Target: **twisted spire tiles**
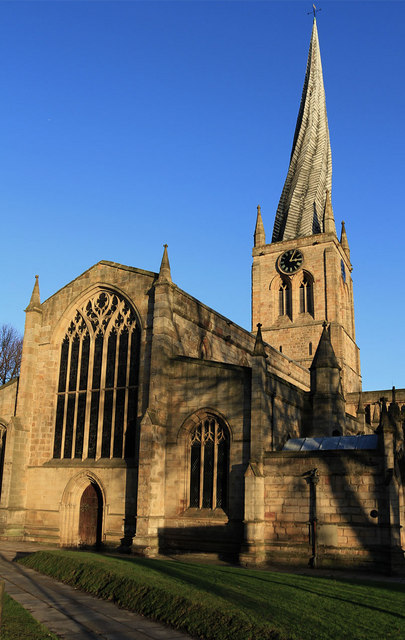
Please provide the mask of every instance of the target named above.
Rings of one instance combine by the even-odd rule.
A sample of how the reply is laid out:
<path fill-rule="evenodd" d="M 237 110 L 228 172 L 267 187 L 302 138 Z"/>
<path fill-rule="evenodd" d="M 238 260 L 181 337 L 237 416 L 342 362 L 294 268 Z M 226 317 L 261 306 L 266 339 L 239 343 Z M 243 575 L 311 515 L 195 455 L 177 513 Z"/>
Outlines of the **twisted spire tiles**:
<path fill-rule="evenodd" d="M 327 191 L 331 192 L 332 180 L 332 162 L 321 61 L 316 21 L 314 18 L 305 79 L 292 149 L 289 168 L 277 211 L 274 227 L 272 241 L 275 242 L 324 232 L 324 214 L 327 195 Z"/>

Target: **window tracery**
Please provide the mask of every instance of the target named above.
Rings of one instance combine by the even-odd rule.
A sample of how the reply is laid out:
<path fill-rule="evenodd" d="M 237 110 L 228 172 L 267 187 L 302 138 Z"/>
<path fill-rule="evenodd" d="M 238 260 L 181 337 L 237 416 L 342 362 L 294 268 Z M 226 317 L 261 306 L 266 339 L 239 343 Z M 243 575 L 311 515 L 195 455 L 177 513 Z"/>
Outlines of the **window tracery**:
<path fill-rule="evenodd" d="M 54 458 L 91 458 L 132 456 L 137 402 L 140 331 L 135 312 L 126 299 L 117 293 L 104 290 L 92 296 L 83 306 L 76 310 L 74 318 L 69 324 L 61 346 L 61 351 L 55 427 Z"/>
<path fill-rule="evenodd" d="M 229 454 L 229 435 L 225 426 L 220 423 L 218 419 L 213 416 L 206 416 L 194 429 L 190 435 L 191 460 L 190 469 L 190 507 L 211 509 L 220 508 L 225 509 L 227 501 Z"/>

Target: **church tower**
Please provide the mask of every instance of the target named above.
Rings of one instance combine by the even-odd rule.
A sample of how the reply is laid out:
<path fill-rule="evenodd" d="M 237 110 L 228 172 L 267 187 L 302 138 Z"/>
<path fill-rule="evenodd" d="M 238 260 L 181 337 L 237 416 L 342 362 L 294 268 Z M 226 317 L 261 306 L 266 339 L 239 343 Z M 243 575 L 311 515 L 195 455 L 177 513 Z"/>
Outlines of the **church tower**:
<path fill-rule="evenodd" d="M 324 322 L 329 324 L 330 339 L 340 367 L 344 394 L 361 390 L 360 360 L 355 338 L 353 293 L 350 254 L 344 223 L 339 241 L 336 231 L 331 199 L 332 179 L 332 162 L 321 61 L 316 22 L 314 18 L 304 84 L 294 137 L 289 167 L 276 215 L 271 243 L 266 244 L 264 227 L 259 206 L 254 239 L 252 277 L 252 327 L 262 324 L 263 339 L 287 356 L 309 368 L 321 336 Z"/>

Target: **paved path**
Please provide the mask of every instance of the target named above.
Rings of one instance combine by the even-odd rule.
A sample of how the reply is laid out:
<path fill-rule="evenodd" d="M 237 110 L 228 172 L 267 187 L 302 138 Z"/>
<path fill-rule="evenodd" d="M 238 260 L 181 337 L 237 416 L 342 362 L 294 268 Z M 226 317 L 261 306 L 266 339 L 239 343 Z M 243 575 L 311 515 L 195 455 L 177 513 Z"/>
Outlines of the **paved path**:
<path fill-rule="evenodd" d="M 190 636 L 122 609 L 111 603 L 96 598 L 27 568 L 12 561 L 18 553 L 25 553 L 29 551 L 38 550 L 39 546 L 22 543 L 13 543 L 0 542 L 0 577 L 5 580 L 5 591 L 28 610 L 36 619 L 61 638 L 68 640 L 190 640 Z"/>

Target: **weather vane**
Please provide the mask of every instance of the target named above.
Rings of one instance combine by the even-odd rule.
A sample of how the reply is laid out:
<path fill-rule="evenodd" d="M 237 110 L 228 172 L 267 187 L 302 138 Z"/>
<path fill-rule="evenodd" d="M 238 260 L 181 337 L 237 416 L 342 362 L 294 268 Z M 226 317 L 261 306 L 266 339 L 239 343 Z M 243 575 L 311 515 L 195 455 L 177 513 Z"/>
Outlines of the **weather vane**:
<path fill-rule="evenodd" d="M 314 3 L 312 6 L 312 10 L 311 12 L 307 12 L 307 15 L 310 15 L 312 13 L 314 17 L 315 20 L 316 18 L 316 13 L 322 10 L 323 9 L 317 9 Z"/>

